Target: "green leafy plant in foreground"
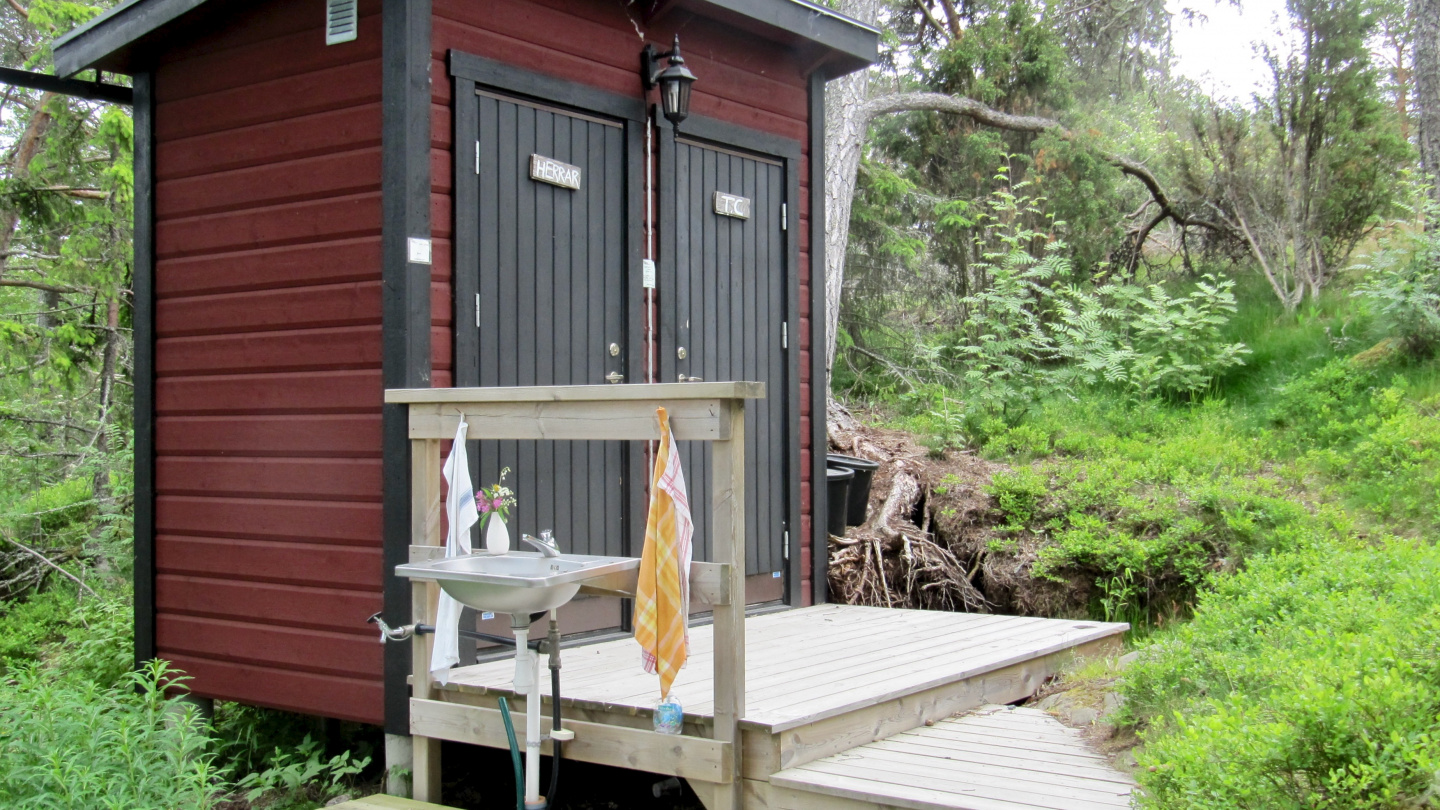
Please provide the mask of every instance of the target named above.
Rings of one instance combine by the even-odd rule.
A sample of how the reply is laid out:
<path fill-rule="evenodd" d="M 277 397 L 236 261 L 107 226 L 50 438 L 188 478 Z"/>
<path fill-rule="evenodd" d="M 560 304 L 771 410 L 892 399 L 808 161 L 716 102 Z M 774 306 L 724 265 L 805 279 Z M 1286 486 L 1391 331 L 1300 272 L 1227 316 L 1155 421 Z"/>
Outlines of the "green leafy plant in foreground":
<path fill-rule="evenodd" d="M 1440 796 L 1440 549 L 1425 542 L 1391 539 L 1376 545 L 1320 543 L 1254 560 L 1246 571 L 1221 579 L 1202 599 L 1193 621 L 1170 632 L 1148 648 L 1122 681 L 1130 720 L 1149 719 L 1138 775 L 1145 792 L 1142 806 L 1175 810 L 1247 807 L 1350 810 L 1435 806 Z"/>
<path fill-rule="evenodd" d="M 370 764 L 369 757 L 354 759 L 349 751 L 327 758 L 320 743 L 307 735 L 300 745 L 290 750 L 276 748 L 264 769 L 252 772 L 240 780 L 236 786 L 251 803 L 265 797 L 267 808 L 309 807 L 341 793 L 349 782 Z"/>
<path fill-rule="evenodd" d="M 30 664 L 11 671 L 0 686 L 0 805 L 8 808 L 164 810 L 212 807 L 214 791 L 221 775 L 210 752 L 211 738 L 192 708 L 164 692 L 183 685 L 166 663 L 158 661 L 127 675 L 120 686 L 110 687 L 84 677 L 66 677 Z"/>

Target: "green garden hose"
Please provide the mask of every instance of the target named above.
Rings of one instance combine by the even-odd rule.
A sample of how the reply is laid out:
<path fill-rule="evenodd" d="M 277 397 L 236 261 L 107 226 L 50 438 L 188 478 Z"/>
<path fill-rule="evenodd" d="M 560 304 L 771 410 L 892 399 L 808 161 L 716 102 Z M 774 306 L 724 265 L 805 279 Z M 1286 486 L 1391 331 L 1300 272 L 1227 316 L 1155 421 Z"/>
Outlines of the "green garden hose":
<path fill-rule="evenodd" d="M 514 771 L 516 791 L 517 810 L 524 810 L 524 781 L 521 758 L 508 704 L 505 696 L 499 697 L 499 703 L 510 749 Z"/>

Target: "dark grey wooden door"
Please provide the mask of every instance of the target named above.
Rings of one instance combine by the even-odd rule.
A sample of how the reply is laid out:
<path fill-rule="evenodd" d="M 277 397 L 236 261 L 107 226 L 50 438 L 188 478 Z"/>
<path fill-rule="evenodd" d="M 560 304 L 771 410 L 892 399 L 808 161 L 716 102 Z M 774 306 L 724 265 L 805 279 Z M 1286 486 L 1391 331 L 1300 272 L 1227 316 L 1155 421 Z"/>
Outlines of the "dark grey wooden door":
<path fill-rule="evenodd" d="M 456 328 L 478 330 L 478 379 L 481 386 L 605 384 L 608 376 L 626 373 L 626 136 L 618 122 L 481 91 L 477 93 L 477 201 L 473 222 L 457 222 L 478 232 L 477 266 L 455 270 L 478 274 L 477 317 L 470 323 L 456 323 Z M 478 443 L 478 486 L 494 483 L 503 467 L 512 469 L 508 482 L 519 502 L 509 521 L 513 546 L 519 546 L 518 535 L 553 528 L 561 550 L 573 553 L 619 555 L 627 553 L 622 514 L 626 503 L 623 483 L 624 446 L 616 442 L 487 441 Z M 532 155 L 578 168 L 578 189 L 532 178 Z M 549 164 L 537 173 L 569 182 L 572 175 Z"/>
<path fill-rule="evenodd" d="M 662 159 L 674 162 L 665 173 L 673 187 L 662 190 L 662 217 L 669 217 L 674 255 L 661 263 L 666 269 L 660 295 L 662 382 L 699 378 L 708 381 L 752 380 L 766 382 L 768 398 L 751 403 L 747 411 L 746 530 L 747 575 L 753 578 L 746 586 L 750 601 L 763 601 L 783 595 L 784 549 L 788 504 L 787 366 L 785 352 L 787 234 L 781 225 L 786 183 L 783 163 L 680 138 Z M 710 447 L 700 443 L 683 443 L 681 452 L 697 530 L 697 556 L 710 560 Z"/>

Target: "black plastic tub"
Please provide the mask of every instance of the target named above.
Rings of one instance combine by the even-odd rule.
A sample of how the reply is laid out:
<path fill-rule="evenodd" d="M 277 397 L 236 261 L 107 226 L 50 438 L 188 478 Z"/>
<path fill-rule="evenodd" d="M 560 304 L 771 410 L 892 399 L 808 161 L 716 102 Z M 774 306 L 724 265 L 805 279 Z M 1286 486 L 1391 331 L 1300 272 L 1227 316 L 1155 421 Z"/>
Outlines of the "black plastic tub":
<path fill-rule="evenodd" d="M 865 521 L 873 475 L 879 466 L 877 462 L 841 454 L 828 454 L 826 463 L 832 467 L 838 467 L 853 470 L 854 476 L 849 487 L 846 518 L 847 525 L 862 525 Z"/>
<path fill-rule="evenodd" d="M 852 481 L 855 476 L 853 470 L 840 467 L 827 467 L 827 481 L 829 506 L 827 518 L 827 530 L 830 535 L 841 536 L 845 535 L 848 496 Z"/>

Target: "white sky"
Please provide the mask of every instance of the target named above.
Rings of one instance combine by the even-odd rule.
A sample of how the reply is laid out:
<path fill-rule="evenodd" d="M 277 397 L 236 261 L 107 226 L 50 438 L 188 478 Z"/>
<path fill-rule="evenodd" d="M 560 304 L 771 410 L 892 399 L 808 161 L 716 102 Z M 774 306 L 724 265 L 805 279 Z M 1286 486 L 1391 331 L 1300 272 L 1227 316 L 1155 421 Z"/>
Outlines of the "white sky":
<path fill-rule="evenodd" d="M 1237 4 L 1204 0 L 1168 0 L 1167 9 L 1173 14 L 1172 33 L 1176 61 L 1175 72 L 1195 81 L 1213 97 L 1224 97 L 1243 102 L 1268 81 L 1268 71 L 1254 49 L 1254 43 L 1261 41 L 1276 43 L 1283 40 L 1276 30 L 1285 19 L 1285 0 L 1242 0 Z M 1207 18 L 1203 22 L 1187 23 L 1179 12 L 1184 8 L 1188 8 Z"/>

